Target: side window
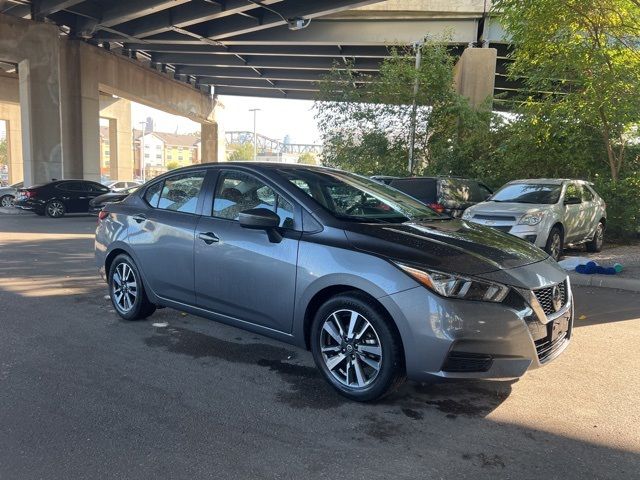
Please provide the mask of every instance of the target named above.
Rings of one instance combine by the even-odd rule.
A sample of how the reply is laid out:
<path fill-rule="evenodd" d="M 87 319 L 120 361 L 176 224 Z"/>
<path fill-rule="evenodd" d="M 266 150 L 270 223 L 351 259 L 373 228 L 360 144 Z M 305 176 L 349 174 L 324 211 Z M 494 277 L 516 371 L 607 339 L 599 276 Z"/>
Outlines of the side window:
<path fill-rule="evenodd" d="M 64 182 L 55 187 L 61 190 L 79 192 L 79 191 L 83 191 L 83 187 L 82 182 L 76 181 L 71 181 L 67 182 Z"/>
<path fill-rule="evenodd" d="M 152 207 L 157 208 L 161 190 L 162 190 L 163 182 L 158 182 L 148 187 L 145 193 L 144 198 L 147 203 Z"/>
<path fill-rule="evenodd" d="M 567 187 L 565 195 L 565 200 L 569 199 L 570 198 L 576 198 L 580 200 L 582 200 L 582 194 L 580 186 L 574 183 L 569 183 Z"/>
<path fill-rule="evenodd" d="M 583 196 L 582 194 L 583 201 L 587 202 L 591 202 L 594 201 L 594 195 L 590 188 L 587 185 L 583 186 L 582 190 Z"/>
<path fill-rule="evenodd" d="M 101 193 L 106 193 L 110 191 L 108 188 L 102 185 L 96 183 L 88 182 L 84 182 L 84 184 L 86 191 L 96 192 Z"/>
<path fill-rule="evenodd" d="M 223 171 L 220 175 L 216 189 L 212 213 L 214 217 L 232 220 L 238 220 L 240 212 L 254 208 L 266 208 L 278 214 L 281 221 L 280 226 L 287 228 L 293 228 L 294 207 L 289 202 L 260 180 L 252 175 L 235 171 Z"/>
<path fill-rule="evenodd" d="M 173 176 L 165 179 L 158 204 L 158 208 L 163 209 L 187 213 L 196 213 L 197 202 L 205 175 L 205 172 L 197 172 Z"/>

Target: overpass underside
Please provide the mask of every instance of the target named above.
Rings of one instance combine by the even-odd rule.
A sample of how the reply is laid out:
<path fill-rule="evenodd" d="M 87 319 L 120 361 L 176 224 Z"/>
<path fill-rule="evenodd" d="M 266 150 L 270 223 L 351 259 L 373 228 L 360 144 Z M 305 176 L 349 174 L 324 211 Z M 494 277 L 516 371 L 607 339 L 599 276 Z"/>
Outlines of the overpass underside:
<path fill-rule="evenodd" d="M 55 177 L 82 176 L 95 179 L 98 173 L 98 120 L 100 113 L 100 92 L 121 97 L 193 119 L 203 125 L 203 159 L 217 161 L 217 125 L 214 112 L 216 95 L 240 95 L 298 99 L 316 99 L 319 82 L 333 68 L 351 66 L 358 72 L 375 75 L 394 47 L 407 47 L 425 38 L 446 39 L 460 58 L 456 73 L 456 88 L 476 105 L 491 97 L 502 97 L 518 87 L 505 80 L 504 67 L 507 58 L 503 30 L 487 15 L 485 0 L 393 0 L 382 2 L 371 0 L 195 0 L 0 0 L 0 61 L 17 65 L 25 178 L 29 183 Z M 124 163 L 126 154 L 119 149 L 117 162 Z"/>

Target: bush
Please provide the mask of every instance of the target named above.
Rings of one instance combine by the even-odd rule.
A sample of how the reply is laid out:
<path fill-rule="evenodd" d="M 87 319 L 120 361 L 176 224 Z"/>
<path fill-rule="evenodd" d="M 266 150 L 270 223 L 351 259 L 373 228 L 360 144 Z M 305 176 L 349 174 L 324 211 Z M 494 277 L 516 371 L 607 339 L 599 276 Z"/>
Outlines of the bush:
<path fill-rule="evenodd" d="M 640 171 L 628 177 L 621 179 L 617 182 L 606 179 L 597 179 L 595 183 L 596 190 L 605 201 L 607 205 L 607 232 L 615 238 L 626 240 L 637 238 L 640 233 Z"/>

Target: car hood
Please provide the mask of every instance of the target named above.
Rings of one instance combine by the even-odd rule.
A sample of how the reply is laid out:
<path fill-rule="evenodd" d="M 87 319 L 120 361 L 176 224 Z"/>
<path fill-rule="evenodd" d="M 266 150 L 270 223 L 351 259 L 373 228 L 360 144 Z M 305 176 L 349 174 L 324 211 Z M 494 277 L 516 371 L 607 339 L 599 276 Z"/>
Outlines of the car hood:
<path fill-rule="evenodd" d="M 469 212 L 475 214 L 481 213 L 482 214 L 499 214 L 520 215 L 535 211 L 547 210 L 552 205 L 540 204 L 519 203 L 503 202 L 482 202 L 469 208 Z"/>
<path fill-rule="evenodd" d="M 358 223 L 350 225 L 344 232 L 354 248 L 389 258 L 393 260 L 446 272 L 468 275 L 475 275 L 514 268 L 542 261 L 548 257 L 546 253 L 531 244 L 513 236 L 494 229 L 462 220 L 438 220 L 426 222 L 410 222 L 399 224 Z"/>

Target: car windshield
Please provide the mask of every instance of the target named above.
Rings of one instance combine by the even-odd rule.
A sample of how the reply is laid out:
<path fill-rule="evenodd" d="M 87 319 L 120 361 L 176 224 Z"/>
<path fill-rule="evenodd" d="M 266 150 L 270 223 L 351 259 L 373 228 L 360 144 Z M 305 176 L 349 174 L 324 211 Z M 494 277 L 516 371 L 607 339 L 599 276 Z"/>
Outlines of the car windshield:
<path fill-rule="evenodd" d="M 282 168 L 278 171 L 297 187 L 311 197 L 324 208 L 338 218 L 355 221 L 382 222 L 399 223 L 416 220 L 440 220 L 449 218 L 438 213 L 411 197 L 397 190 L 362 176 L 331 170 L 289 168 Z"/>
<path fill-rule="evenodd" d="M 549 184 L 517 183 L 507 185 L 494 194 L 489 201 L 500 202 L 524 203 L 533 204 L 554 204 L 558 202 L 561 191 L 561 185 Z"/>

